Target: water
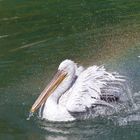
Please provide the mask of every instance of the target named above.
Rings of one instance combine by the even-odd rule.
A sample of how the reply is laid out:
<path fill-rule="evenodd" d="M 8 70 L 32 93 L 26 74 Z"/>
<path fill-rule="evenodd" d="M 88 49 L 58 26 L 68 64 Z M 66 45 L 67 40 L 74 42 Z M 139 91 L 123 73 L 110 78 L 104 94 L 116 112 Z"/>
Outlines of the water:
<path fill-rule="evenodd" d="M 138 140 L 140 136 L 140 77 L 140 38 L 140 4 L 139 0 L 91 0 L 87 1 L 85 0 L 69 1 L 65 0 L 61 1 L 57 0 L 52 1 L 50 0 L 31 1 L 26 0 L 22 1 L 10 0 L 0 0 L 0 140 L 17 140 L 21 139 L 38 140 L 42 140 L 46 139 L 50 140 L 54 139 L 61 140 L 92 139 L 117 140 L 122 139 L 131 140 L 129 139 Z M 67 123 L 53 123 L 40 120 L 36 115 L 28 121 L 27 119 L 30 108 L 34 101 L 54 74 L 60 62 L 67 58 L 69 58 L 84 66 L 104 64 L 108 70 L 119 72 L 127 77 L 134 102 L 137 108 L 126 113 L 122 113 L 109 117 L 97 118 L 93 120 L 82 121 Z"/>

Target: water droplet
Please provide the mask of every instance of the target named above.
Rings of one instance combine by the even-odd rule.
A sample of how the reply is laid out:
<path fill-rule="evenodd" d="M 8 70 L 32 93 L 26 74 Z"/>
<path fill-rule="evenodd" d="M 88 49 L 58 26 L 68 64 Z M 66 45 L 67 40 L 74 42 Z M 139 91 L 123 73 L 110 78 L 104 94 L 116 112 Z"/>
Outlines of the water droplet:
<path fill-rule="evenodd" d="M 31 120 L 29 119 L 33 116 L 33 112 L 29 112 L 29 115 L 27 119 L 25 120 Z"/>

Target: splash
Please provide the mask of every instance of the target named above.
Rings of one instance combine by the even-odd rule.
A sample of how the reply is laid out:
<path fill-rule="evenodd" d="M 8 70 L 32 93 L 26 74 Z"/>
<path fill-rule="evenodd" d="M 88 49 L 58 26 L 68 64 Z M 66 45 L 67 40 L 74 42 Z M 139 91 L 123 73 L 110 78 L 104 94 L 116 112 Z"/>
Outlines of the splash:
<path fill-rule="evenodd" d="M 34 116 L 33 112 L 29 112 L 28 118 L 25 120 L 30 120 L 30 118 Z"/>

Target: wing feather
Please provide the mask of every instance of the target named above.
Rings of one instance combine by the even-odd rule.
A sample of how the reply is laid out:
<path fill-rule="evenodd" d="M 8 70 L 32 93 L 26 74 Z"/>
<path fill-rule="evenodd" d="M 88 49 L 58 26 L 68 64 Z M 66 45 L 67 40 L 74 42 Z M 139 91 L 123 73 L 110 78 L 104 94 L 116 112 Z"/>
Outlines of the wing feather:
<path fill-rule="evenodd" d="M 104 96 L 112 95 L 116 97 L 117 96 L 119 97 L 123 92 L 123 86 L 122 86 L 125 80 L 126 79 L 122 76 L 116 73 L 111 73 L 107 72 L 103 66 L 100 67 L 96 66 L 92 66 L 82 71 L 84 72 L 81 72 L 73 86 L 67 94 L 67 100 L 65 103 L 67 109 L 71 112 L 84 112 L 89 108 L 90 108 L 95 105 L 99 104 L 103 105 L 112 106 L 107 101 L 103 101 L 101 97 Z"/>

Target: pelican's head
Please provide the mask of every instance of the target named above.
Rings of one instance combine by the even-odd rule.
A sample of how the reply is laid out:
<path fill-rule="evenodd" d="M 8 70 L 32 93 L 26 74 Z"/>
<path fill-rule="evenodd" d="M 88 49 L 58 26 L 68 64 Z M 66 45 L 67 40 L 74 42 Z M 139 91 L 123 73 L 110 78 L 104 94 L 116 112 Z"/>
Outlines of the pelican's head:
<path fill-rule="evenodd" d="M 63 71 L 65 71 L 66 72 L 68 76 L 73 75 L 73 76 L 76 75 L 76 76 L 80 75 L 80 73 L 84 71 L 84 67 L 80 66 L 77 66 L 77 64 L 71 60 L 67 59 L 63 61 L 62 61 L 59 66 L 58 69 L 58 70 Z"/>
<path fill-rule="evenodd" d="M 42 105 L 44 104 L 48 97 L 52 94 L 53 94 L 56 89 L 59 91 L 59 88 L 58 88 L 60 84 L 62 85 L 63 83 L 63 88 L 62 86 L 61 90 L 65 90 L 64 89 L 65 86 L 67 90 L 68 89 L 70 84 L 72 83 L 72 79 L 73 79 L 76 73 L 77 66 L 76 65 L 73 61 L 67 59 L 65 60 L 59 65 L 58 70 L 52 81 L 48 85 L 43 91 L 32 106 L 31 110 L 29 111 L 33 113 L 34 112 Z"/>
<path fill-rule="evenodd" d="M 62 61 L 59 66 L 58 69 L 58 71 L 65 71 L 63 72 L 67 73 L 67 75 L 70 75 L 75 73 L 77 67 L 76 64 L 71 60 L 67 59 L 63 61 Z"/>

